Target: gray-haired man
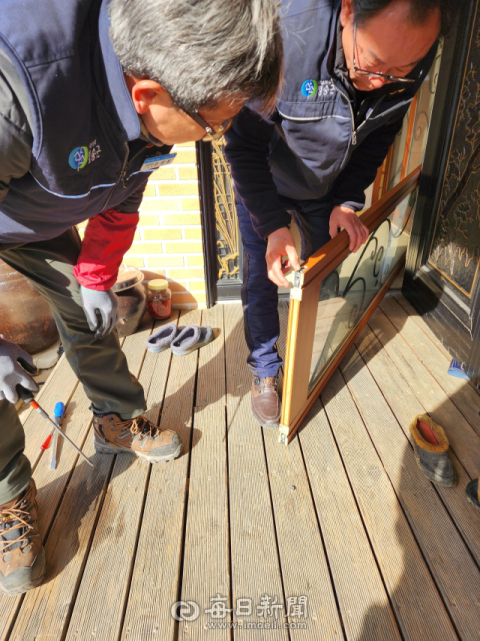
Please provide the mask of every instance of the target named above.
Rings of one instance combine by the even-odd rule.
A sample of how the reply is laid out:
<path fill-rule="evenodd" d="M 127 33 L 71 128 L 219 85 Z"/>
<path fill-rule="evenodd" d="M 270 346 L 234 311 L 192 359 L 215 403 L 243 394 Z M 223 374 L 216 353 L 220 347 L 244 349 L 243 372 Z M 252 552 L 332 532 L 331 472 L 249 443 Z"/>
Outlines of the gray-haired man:
<path fill-rule="evenodd" d="M 274 100 L 280 76 L 282 48 L 275 1 L 271 0 L 23 0 L 2 0 L 0 20 L 0 258 L 30 279 L 52 306 L 67 357 L 92 403 L 97 451 L 129 452 L 155 463 L 178 457 L 183 446 L 176 432 L 159 429 L 142 415 L 146 408 L 142 386 L 130 374 L 116 334 L 110 332 L 116 321 L 116 300 L 111 290 L 123 255 L 132 242 L 143 191 L 151 171 L 169 161 L 171 145 L 220 134 L 247 99 L 255 98 L 267 106 Z M 17 595 L 41 583 L 45 569 L 45 558 L 36 517 L 35 487 L 29 462 L 24 455 L 24 433 L 14 407 L 19 383 L 35 391 L 35 382 L 24 372 L 31 358 L 13 344 L 0 338 L 0 586 L 7 595 Z M 90 218 L 82 247 L 75 225 Z"/>

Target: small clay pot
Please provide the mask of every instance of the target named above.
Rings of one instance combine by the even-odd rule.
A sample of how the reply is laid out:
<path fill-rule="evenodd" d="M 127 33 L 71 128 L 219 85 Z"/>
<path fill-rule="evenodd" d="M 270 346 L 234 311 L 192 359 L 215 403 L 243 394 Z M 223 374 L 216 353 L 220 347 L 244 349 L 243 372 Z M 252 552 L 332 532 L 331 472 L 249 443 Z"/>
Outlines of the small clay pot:
<path fill-rule="evenodd" d="M 45 350 L 57 342 L 59 338 L 58 332 L 51 309 L 49 304 L 24 276 L 0 260 L 0 331 L 6 339 L 17 344 L 30 354 L 35 354 Z"/>
<path fill-rule="evenodd" d="M 143 285 L 140 283 L 134 286 L 116 293 L 118 300 L 118 313 L 119 319 L 126 319 L 123 323 L 119 321 L 116 326 L 120 337 L 128 336 L 134 333 L 139 326 L 147 308 L 147 296 Z"/>

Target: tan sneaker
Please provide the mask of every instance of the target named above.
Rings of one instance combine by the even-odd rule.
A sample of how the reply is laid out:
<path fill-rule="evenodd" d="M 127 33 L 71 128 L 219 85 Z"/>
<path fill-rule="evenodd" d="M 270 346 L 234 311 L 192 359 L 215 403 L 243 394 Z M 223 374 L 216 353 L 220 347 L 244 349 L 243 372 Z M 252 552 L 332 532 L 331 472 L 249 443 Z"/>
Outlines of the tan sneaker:
<path fill-rule="evenodd" d="M 177 433 L 171 430 L 166 430 L 158 427 L 142 415 L 135 418 L 122 421 L 117 414 L 112 413 L 101 416 L 95 415 L 93 424 L 95 433 L 94 440 L 95 449 L 99 453 L 107 453 L 111 454 L 122 453 L 132 453 L 142 459 L 153 463 L 170 461 L 178 457 L 182 450 L 182 443 Z"/>
<path fill-rule="evenodd" d="M 39 585 L 43 580 L 45 573 L 45 553 L 37 522 L 36 486 L 32 478 L 26 491 L 19 497 L 5 504 L 0 507 L 0 587 L 7 596 L 14 596 L 25 592 Z"/>

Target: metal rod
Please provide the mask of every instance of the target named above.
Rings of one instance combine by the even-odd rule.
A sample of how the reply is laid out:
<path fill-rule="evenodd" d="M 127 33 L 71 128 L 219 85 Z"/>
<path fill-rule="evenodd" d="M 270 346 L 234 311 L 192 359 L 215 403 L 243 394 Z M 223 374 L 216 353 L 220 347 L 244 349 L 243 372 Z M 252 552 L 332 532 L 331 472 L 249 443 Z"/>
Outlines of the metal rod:
<path fill-rule="evenodd" d="M 88 459 L 85 455 L 73 442 L 65 433 L 61 431 L 57 425 L 39 405 L 34 400 L 33 402 L 38 407 L 34 407 L 40 414 L 52 424 L 57 432 L 59 432 L 62 437 L 66 439 L 91 467 L 94 467 L 93 463 Z"/>

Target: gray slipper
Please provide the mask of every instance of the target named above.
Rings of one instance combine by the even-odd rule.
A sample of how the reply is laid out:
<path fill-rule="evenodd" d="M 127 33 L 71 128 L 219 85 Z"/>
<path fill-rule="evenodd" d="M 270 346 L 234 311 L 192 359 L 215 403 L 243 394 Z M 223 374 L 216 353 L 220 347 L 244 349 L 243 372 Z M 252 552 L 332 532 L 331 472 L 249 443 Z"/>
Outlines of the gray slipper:
<path fill-rule="evenodd" d="M 146 348 L 150 351 L 156 353 L 162 352 L 170 347 L 172 342 L 181 331 L 185 329 L 183 326 L 179 327 L 174 323 L 170 323 L 161 327 L 150 335 L 146 342 Z"/>
<path fill-rule="evenodd" d="M 210 326 L 203 326 L 187 325 L 175 338 L 171 344 L 171 349 L 174 354 L 179 355 L 186 355 L 203 346 L 212 341 L 214 337 L 213 331 Z"/>

